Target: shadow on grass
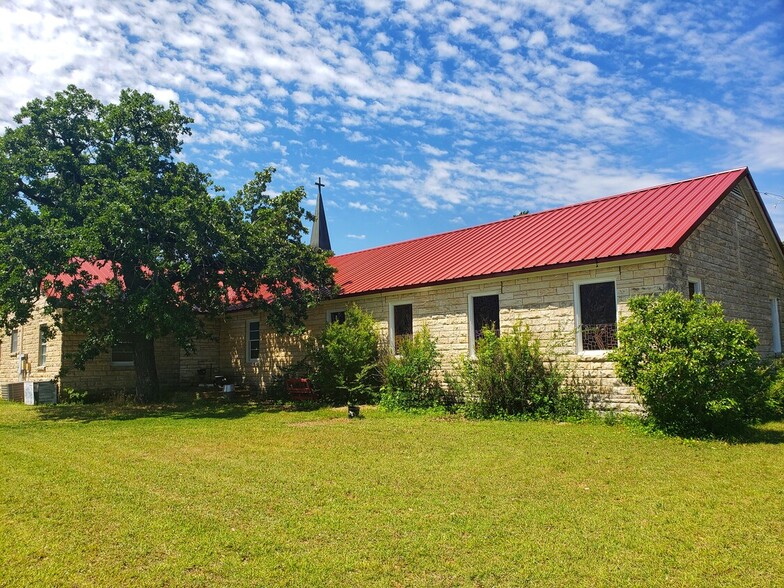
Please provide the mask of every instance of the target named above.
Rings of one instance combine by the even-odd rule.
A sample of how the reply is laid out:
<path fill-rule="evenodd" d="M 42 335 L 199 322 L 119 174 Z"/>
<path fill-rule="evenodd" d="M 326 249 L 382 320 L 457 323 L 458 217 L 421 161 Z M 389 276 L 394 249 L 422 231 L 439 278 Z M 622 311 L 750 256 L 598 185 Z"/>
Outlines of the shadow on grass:
<path fill-rule="evenodd" d="M 773 445 L 784 444 L 784 421 L 771 421 L 753 426 L 748 426 L 742 431 L 734 435 L 722 436 L 691 437 L 687 436 L 681 437 L 676 434 L 669 434 L 657 428 L 651 421 L 636 415 L 620 415 L 611 413 L 602 417 L 584 419 L 587 421 L 599 424 L 603 423 L 609 426 L 621 424 L 632 430 L 637 430 L 647 435 L 664 438 L 681 438 L 687 441 L 719 441 L 736 445 L 755 444 L 768 444 Z"/>
<path fill-rule="evenodd" d="M 122 421 L 144 418 L 154 418 L 161 417 L 179 419 L 239 419 L 251 414 L 293 412 L 311 412 L 324 407 L 312 403 L 294 404 L 287 404 L 256 402 L 198 401 L 143 405 L 102 403 L 78 405 L 61 404 L 57 405 L 40 405 L 36 407 L 39 418 L 46 421 L 92 422 L 109 420 Z"/>
<path fill-rule="evenodd" d="M 769 444 L 773 445 L 780 444 L 784 444 L 784 422 L 780 421 L 748 428 L 744 433 L 735 438 L 728 440 L 732 443 L 737 444 Z"/>

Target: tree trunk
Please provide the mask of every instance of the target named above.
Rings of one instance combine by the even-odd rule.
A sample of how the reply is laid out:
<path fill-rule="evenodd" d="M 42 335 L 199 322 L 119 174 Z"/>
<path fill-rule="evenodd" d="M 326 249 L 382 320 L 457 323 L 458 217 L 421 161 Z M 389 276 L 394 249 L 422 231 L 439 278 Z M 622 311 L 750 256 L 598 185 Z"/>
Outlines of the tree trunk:
<path fill-rule="evenodd" d="M 143 404 L 150 402 L 158 398 L 159 394 L 159 385 L 156 364 L 156 358 L 154 348 L 154 340 L 139 335 L 134 341 L 134 362 L 136 379 L 135 392 L 135 402 Z"/>

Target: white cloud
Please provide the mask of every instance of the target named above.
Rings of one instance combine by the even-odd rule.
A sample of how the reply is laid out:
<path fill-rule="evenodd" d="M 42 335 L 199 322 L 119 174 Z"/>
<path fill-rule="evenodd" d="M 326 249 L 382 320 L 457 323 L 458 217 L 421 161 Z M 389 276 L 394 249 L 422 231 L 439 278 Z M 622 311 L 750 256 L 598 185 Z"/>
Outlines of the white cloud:
<path fill-rule="evenodd" d="M 364 167 L 362 163 L 356 160 L 348 158 L 342 155 L 334 159 L 334 162 L 344 166 L 349 167 L 357 168 Z"/>
<path fill-rule="evenodd" d="M 546 33 L 541 30 L 537 30 L 532 33 L 529 37 L 527 41 L 528 47 L 535 48 L 540 48 L 545 47 L 548 43 L 548 37 Z"/>
<path fill-rule="evenodd" d="M 240 147 L 248 147 L 249 143 L 246 138 L 235 132 L 225 130 L 216 128 L 204 134 L 194 133 L 193 141 L 196 143 L 215 144 L 222 144 L 220 145 L 231 144 Z"/>
<path fill-rule="evenodd" d="M 452 34 L 458 35 L 466 32 L 473 28 L 473 23 L 467 18 L 463 16 L 453 20 L 449 24 L 449 29 Z"/>
<path fill-rule="evenodd" d="M 352 234 L 350 233 L 346 235 L 347 238 L 352 239 L 358 240 L 362 240 L 366 239 L 366 235 L 364 234 Z"/>
<path fill-rule="evenodd" d="M 349 131 L 346 135 L 347 140 L 354 143 L 359 142 L 365 142 L 370 141 L 370 137 L 362 132 L 356 131 Z M 348 131 L 348 128 L 343 130 Z"/>
<path fill-rule="evenodd" d="M 103 101 L 114 100 L 123 86 L 149 90 L 159 101 L 178 100 L 184 113 L 196 119 L 183 158 L 194 157 L 228 185 L 248 179 L 229 162 L 280 160 L 279 180 L 296 186 L 331 162 L 352 169 L 351 177 L 333 176 L 343 188 L 369 190 L 426 211 L 483 206 L 498 213 L 611 192 L 651 180 L 679 178 L 681 172 L 716 171 L 714 161 L 751 166 L 753 172 L 781 173 L 784 148 L 784 25 L 769 4 L 749 5 L 723 0 L 676 3 L 635 1 L 455 0 L 447 2 L 370 0 L 340 8 L 322 0 L 300 3 L 175 0 L 97 2 L 93 0 L 8 0 L 0 5 L 0 73 L 0 125 L 10 125 L 12 116 L 32 97 L 45 96 L 77 82 Z M 462 211 L 463 218 L 480 218 Z"/>
<path fill-rule="evenodd" d="M 298 90 L 291 93 L 291 97 L 294 102 L 301 105 L 307 105 L 314 104 L 315 100 L 311 93 Z"/>
<path fill-rule="evenodd" d="M 248 121 L 243 124 L 243 128 L 245 132 L 252 134 L 258 134 L 263 132 L 266 127 L 264 123 L 259 121 Z"/>
<path fill-rule="evenodd" d="M 229 163 L 228 157 L 232 154 L 232 150 L 227 148 L 223 148 L 217 150 L 212 153 L 212 157 L 213 157 L 217 160 L 227 164 Z"/>
<path fill-rule="evenodd" d="M 498 44 L 502 51 L 510 51 L 515 49 L 520 46 L 520 41 L 515 37 L 508 35 L 503 35 L 498 40 Z"/>
<path fill-rule="evenodd" d="M 441 40 L 436 43 L 435 47 L 436 53 L 439 57 L 444 58 L 453 58 L 457 57 L 460 53 L 459 48 L 445 41 Z"/>
<path fill-rule="evenodd" d="M 748 137 L 746 149 L 745 159 L 748 164 L 753 170 L 764 171 L 773 170 L 780 171 L 784 170 L 784 129 L 778 128 L 769 128 L 769 129 L 753 131 L 748 132 Z"/>
<path fill-rule="evenodd" d="M 274 141 L 271 143 L 271 147 L 275 150 L 281 153 L 284 157 L 288 154 L 288 150 L 286 146 L 282 145 L 279 141 Z"/>
<path fill-rule="evenodd" d="M 366 204 L 359 202 L 349 202 L 349 207 L 352 208 L 360 210 L 364 212 L 366 212 L 370 211 L 370 207 Z"/>
<path fill-rule="evenodd" d="M 374 204 L 368 205 L 368 204 L 356 201 L 352 201 L 347 205 L 351 208 L 359 210 L 363 212 L 380 212 L 381 208 Z"/>
<path fill-rule="evenodd" d="M 438 148 L 429 144 L 423 143 L 419 145 L 419 150 L 426 154 L 434 156 L 442 156 L 448 153 L 447 151 Z"/>

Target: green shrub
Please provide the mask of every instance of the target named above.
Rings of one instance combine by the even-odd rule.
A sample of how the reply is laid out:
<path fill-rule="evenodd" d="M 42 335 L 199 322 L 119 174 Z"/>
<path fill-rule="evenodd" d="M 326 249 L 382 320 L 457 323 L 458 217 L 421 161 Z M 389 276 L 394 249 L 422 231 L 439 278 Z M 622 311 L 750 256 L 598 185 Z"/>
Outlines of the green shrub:
<path fill-rule="evenodd" d="M 82 390 L 69 387 L 63 387 L 60 391 L 58 401 L 64 404 L 86 404 L 109 403 L 120 405 L 124 404 L 134 397 L 128 390 L 122 389 L 114 389 Z"/>
<path fill-rule="evenodd" d="M 289 368 L 285 370 L 283 374 L 275 376 L 271 381 L 264 389 L 262 399 L 265 401 L 280 403 L 290 401 L 291 399 L 286 387 L 286 379 L 295 372 Z"/>
<path fill-rule="evenodd" d="M 784 419 L 784 362 L 779 359 L 773 367 L 771 382 L 766 397 L 764 418 L 767 420 L 780 420 Z"/>
<path fill-rule="evenodd" d="M 70 387 L 62 387 L 59 395 L 58 402 L 66 404 L 85 404 L 91 401 L 91 396 L 87 390 L 80 390 Z"/>
<path fill-rule="evenodd" d="M 528 327 L 515 326 L 511 333 L 498 337 L 492 329 L 484 329 L 482 337 L 476 344 L 476 358 L 464 358 L 458 366 L 457 377 L 450 377 L 447 381 L 463 395 L 467 416 L 482 418 L 513 416 L 526 416 L 538 418 L 561 418 L 584 410 L 584 402 L 576 393 L 561 389 L 566 377 L 553 361 L 544 357 L 538 340 L 534 338 Z"/>
<path fill-rule="evenodd" d="M 337 404 L 364 402 L 375 402 L 378 397 L 380 382 L 379 367 L 380 341 L 373 318 L 354 304 L 346 310 L 344 323 L 334 322 L 328 325 L 314 343 L 310 355 L 310 361 L 314 373 L 312 379 L 322 399 L 328 403 Z"/>
<path fill-rule="evenodd" d="M 380 403 L 383 407 L 394 410 L 426 409 L 442 405 L 443 393 L 436 376 L 440 368 L 440 357 L 428 328 L 424 326 L 413 338 L 402 341 L 398 356 L 389 355 L 383 368 L 383 383 Z"/>
<path fill-rule="evenodd" d="M 658 428 L 668 433 L 686 436 L 729 435 L 738 433 L 747 424 L 754 422 L 764 412 L 766 393 L 766 371 L 756 350 L 758 339 L 755 331 L 742 321 L 725 319 L 720 303 L 708 303 L 701 295 L 687 301 L 680 293 L 669 291 L 656 298 L 638 297 L 629 300 L 630 315 L 620 321 L 618 332 L 619 347 L 608 355 L 615 362 L 616 372 L 624 383 L 635 386 L 644 405 Z"/>

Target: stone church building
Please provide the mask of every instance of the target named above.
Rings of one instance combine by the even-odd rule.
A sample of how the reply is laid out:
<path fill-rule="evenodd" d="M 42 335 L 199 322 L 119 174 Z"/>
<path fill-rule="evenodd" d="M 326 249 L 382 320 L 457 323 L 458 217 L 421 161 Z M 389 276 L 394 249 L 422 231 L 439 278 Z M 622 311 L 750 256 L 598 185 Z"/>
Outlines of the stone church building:
<path fill-rule="evenodd" d="M 637 295 L 654 295 L 671 289 L 721 302 L 728 317 L 744 319 L 757 331 L 763 356 L 781 354 L 781 301 L 784 296 L 784 249 L 747 168 L 741 168 L 476 226 L 332 257 L 342 294 L 312 309 L 306 327 L 314 334 L 355 304 L 372 314 L 390 349 L 426 324 L 436 340 L 446 369 L 458 358 L 472 354 L 481 327 L 493 324 L 502 335 L 518 323 L 530 326 L 546 348 L 591 382 L 603 405 L 626 409 L 636 406 L 631 392 L 617 381 L 606 354 L 616 343 L 617 320 L 627 312 L 627 299 Z M 186 388 L 217 374 L 262 391 L 303 355 L 302 337 L 280 336 L 267 326 L 264 316 L 239 309 L 212 323 L 215 341 L 202 341 L 194 354 L 185 355 L 170 340 L 155 341 L 161 385 Z M 71 370 L 57 379 L 64 357 L 75 344 L 78 334 L 59 334 L 48 342 L 41 335 L 41 320 L 33 320 L 0 341 L 0 381 L 4 390 L 23 381 L 57 380 L 60 386 L 87 389 L 133 387 L 134 371 L 128 349 L 117 348 L 91 362 L 85 371 Z M 320 196 L 311 244 L 329 250 L 329 237 Z"/>

